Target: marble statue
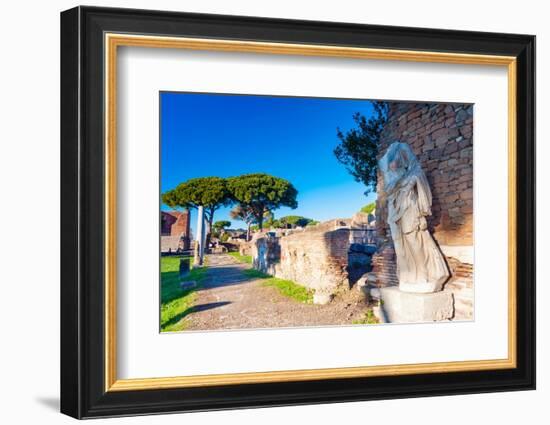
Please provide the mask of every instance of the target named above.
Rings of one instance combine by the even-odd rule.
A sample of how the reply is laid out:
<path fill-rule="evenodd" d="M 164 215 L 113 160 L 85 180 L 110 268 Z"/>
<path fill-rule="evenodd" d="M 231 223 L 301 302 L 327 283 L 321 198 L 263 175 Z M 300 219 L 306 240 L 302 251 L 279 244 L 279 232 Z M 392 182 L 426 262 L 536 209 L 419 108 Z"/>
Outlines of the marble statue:
<path fill-rule="evenodd" d="M 430 293 L 440 291 L 450 275 L 446 262 L 440 250 L 427 229 L 426 217 L 431 215 L 432 196 L 428 181 L 417 159 L 408 144 L 396 141 L 389 146 L 386 152 L 379 162 L 379 167 L 383 177 L 383 189 L 385 193 L 388 211 L 387 221 L 389 225 L 396 255 L 399 284 L 399 289 L 404 292 L 423 293 Z"/>

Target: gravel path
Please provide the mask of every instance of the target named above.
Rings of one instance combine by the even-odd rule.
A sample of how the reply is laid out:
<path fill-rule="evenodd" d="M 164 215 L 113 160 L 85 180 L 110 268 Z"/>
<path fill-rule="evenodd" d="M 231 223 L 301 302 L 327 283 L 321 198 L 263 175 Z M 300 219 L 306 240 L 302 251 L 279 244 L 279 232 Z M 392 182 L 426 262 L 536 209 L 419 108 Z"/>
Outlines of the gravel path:
<path fill-rule="evenodd" d="M 280 294 L 277 288 L 262 286 L 262 279 L 248 278 L 242 271 L 251 267 L 247 264 L 240 263 L 228 254 L 207 255 L 207 276 L 202 287 L 197 293 L 197 297 L 193 311 L 189 316 L 190 322 L 186 330 L 207 330 L 309 326 L 320 326 L 350 324 L 355 320 L 363 317 L 366 306 L 355 291 L 351 291 L 345 298 L 339 297 L 327 305 L 304 304 Z"/>

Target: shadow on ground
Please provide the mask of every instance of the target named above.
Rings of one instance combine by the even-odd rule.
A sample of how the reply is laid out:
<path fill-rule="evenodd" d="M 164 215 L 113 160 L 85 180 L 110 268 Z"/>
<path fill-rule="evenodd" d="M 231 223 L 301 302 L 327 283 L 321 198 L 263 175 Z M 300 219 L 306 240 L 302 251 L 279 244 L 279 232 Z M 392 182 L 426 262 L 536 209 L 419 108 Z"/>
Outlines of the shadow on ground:
<path fill-rule="evenodd" d="M 178 322 L 182 319 L 190 315 L 190 314 L 209 310 L 224 306 L 232 303 L 224 300 L 223 302 L 216 302 L 196 305 L 192 307 L 185 310 L 179 314 L 176 315 L 171 318 L 165 323 L 163 323 L 163 327 L 168 327 Z"/>
<path fill-rule="evenodd" d="M 35 401 L 40 404 L 52 410 L 54 410 L 58 412 L 60 409 L 60 401 L 58 397 L 44 397 L 40 396 L 35 398 Z"/>
<path fill-rule="evenodd" d="M 218 266 L 218 267 L 207 268 L 207 275 L 202 285 L 198 290 L 205 289 L 235 285 L 255 279 L 254 278 L 243 273 L 243 269 L 233 266 Z"/>

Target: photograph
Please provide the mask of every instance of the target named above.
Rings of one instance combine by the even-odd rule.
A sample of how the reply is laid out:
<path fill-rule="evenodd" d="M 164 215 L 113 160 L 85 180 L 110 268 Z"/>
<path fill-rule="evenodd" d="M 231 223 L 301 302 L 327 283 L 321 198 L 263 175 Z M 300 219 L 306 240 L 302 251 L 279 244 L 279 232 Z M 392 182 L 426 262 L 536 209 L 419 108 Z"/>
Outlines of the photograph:
<path fill-rule="evenodd" d="M 403 100 L 358 99 L 164 91 L 159 93 L 160 164 L 159 213 L 160 332 L 200 331 L 448 322 L 474 320 L 474 259 L 473 140 L 474 104 Z"/>

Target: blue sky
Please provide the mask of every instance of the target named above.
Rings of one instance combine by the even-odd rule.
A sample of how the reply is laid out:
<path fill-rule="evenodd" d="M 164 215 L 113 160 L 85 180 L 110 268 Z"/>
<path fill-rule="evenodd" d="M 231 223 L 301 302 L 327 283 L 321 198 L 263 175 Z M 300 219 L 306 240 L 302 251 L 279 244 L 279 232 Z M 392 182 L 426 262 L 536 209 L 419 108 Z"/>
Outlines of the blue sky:
<path fill-rule="evenodd" d="M 338 143 L 336 132 L 337 126 L 346 131 L 355 126 L 352 116 L 356 111 L 368 116 L 373 112 L 369 101 L 334 99 L 161 92 L 161 192 L 166 191 L 191 178 L 209 176 L 228 177 L 241 174 L 263 172 L 289 180 L 298 190 L 298 209 L 282 208 L 275 211 L 275 218 L 287 215 L 299 215 L 322 221 L 334 218 L 350 217 L 364 205 L 375 199 L 375 194 L 364 195 L 365 187 L 356 181 L 335 158 L 333 150 Z M 216 211 L 214 220 L 231 220 L 232 228 L 245 227 L 243 222 L 229 219 L 229 207 Z M 196 212 L 192 211 L 192 229 L 196 224 Z M 162 210 L 168 210 L 168 206 L 162 205 Z"/>

